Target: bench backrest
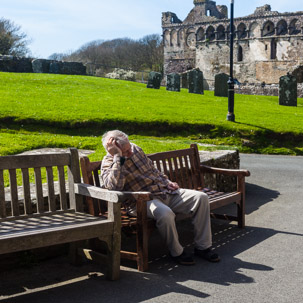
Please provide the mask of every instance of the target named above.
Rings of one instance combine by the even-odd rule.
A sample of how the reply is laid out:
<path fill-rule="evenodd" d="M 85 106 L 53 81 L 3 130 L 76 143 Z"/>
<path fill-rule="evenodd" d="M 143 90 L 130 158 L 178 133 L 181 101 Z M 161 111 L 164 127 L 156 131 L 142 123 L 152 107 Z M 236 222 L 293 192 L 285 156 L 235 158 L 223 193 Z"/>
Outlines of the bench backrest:
<path fill-rule="evenodd" d="M 156 167 L 162 172 L 167 175 L 170 180 L 178 183 L 181 188 L 196 189 L 199 187 L 204 186 L 204 179 L 199 168 L 200 164 L 199 154 L 198 149 L 196 144 L 192 144 L 189 149 L 184 149 L 157 153 L 148 155 L 148 156 L 153 162 Z"/>
<path fill-rule="evenodd" d="M 74 183 L 81 182 L 78 153 L 77 149 L 72 148 L 66 153 L 4 156 L 0 157 L 0 218 L 24 216 L 36 214 L 50 213 L 60 211 L 64 211 L 69 209 L 78 210 L 82 210 L 81 200 L 74 194 Z M 17 183 L 22 183 L 22 192 L 20 195 L 20 187 Z M 65 180 L 65 174 L 66 170 L 68 175 L 68 181 Z M 46 177 L 46 184 L 43 184 L 44 174 Z M 34 178 L 34 185 L 30 183 Z M 67 190 L 69 194 L 69 200 L 67 196 Z M 22 178 L 22 182 L 17 180 Z M 46 190 L 46 194 L 42 193 Z M 47 195 L 47 199 L 43 198 Z M 54 179 L 58 180 L 56 183 Z"/>
<path fill-rule="evenodd" d="M 198 149 L 196 144 L 192 144 L 188 149 L 177 150 L 150 154 L 148 156 L 153 162 L 155 166 L 162 172 L 167 175 L 170 180 L 178 183 L 180 187 L 184 188 L 195 189 L 202 186 L 204 187 L 204 178 L 199 168 L 200 162 Z M 102 161 L 89 162 L 91 161 L 86 157 L 81 157 L 80 161 L 83 179 L 83 183 L 100 186 L 99 175 Z M 106 209 L 105 203 L 100 203 L 92 198 L 87 198 L 87 201 L 90 214 L 97 215 L 103 213 Z"/>

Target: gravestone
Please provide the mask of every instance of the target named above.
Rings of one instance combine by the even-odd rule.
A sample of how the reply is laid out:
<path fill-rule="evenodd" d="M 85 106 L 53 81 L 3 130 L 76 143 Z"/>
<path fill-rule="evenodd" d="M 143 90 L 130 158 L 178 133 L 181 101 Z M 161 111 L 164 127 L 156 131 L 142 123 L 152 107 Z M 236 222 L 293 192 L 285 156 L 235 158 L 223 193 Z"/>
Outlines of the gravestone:
<path fill-rule="evenodd" d="M 295 77 L 288 73 L 286 76 L 282 76 L 280 79 L 279 84 L 279 105 L 292 106 L 297 106 L 297 82 L 296 77 Z"/>
<path fill-rule="evenodd" d="M 160 88 L 160 84 L 161 84 L 162 77 L 161 73 L 157 72 L 153 72 L 153 71 L 149 73 L 148 81 L 147 86 L 147 88 L 151 88 L 158 89 Z"/>
<path fill-rule="evenodd" d="M 187 72 L 182 74 L 181 75 L 181 87 L 183 88 L 187 88 L 188 90 L 188 74 Z"/>
<path fill-rule="evenodd" d="M 168 74 L 167 77 L 166 90 L 171 91 L 175 91 L 180 92 L 180 75 L 176 73 L 170 73 L 172 74 Z"/>
<path fill-rule="evenodd" d="M 189 93 L 202 94 L 204 94 L 203 83 L 203 73 L 199 70 L 193 70 L 189 72 L 188 73 L 188 87 Z"/>
<path fill-rule="evenodd" d="M 220 73 L 215 75 L 215 87 L 214 94 L 215 96 L 224 97 L 228 97 L 228 85 L 227 83 L 229 79 L 229 77 L 228 75 L 224 73 Z"/>

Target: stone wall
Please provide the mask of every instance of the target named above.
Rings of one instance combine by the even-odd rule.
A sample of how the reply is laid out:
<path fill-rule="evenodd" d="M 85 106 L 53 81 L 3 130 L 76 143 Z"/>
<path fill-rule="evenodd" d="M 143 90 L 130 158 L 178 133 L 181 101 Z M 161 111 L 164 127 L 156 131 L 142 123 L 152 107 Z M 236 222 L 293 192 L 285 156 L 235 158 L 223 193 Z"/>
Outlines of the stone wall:
<path fill-rule="evenodd" d="M 33 73 L 31 72 L 40 73 L 51 73 L 60 74 L 81 75 L 86 75 L 86 67 L 82 63 L 76 62 L 67 62 L 51 60 L 42 59 L 22 58 L 11 56 L 0 56 L 0 71 L 5 72 L 16 72 Z"/>
<path fill-rule="evenodd" d="M 259 84 L 250 84 L 236 85 L 235 88 L 235 92 L 236 94 L 255 95 L 278 96 L 279 96 L 279 84 L 264 85 L 257 83 Z M 299 83 L 297 87 L 297 94 L 298 98 L 303 98 L 303 83 Z"/>
<path fill-rule="evenodd" d="M 0 71 L 5 72 L 18 72 L 29 73 L 33 72 L 32 65 L 31 63 L 32 59 L 30 58 L 21 58 L 13 56 L 3 55 L 5 56 L 0 56 Z"/>
<path fill-rule="evenodd" d="M 200 157 L 200 162 L 205 165 L 219 168 L 234 169 L 240 169 L 240 159 L 238 150 L 224 150 L 222 151 L 199 151 Z M 237 190 L 237 181 L 236 177 L 231 177 L 223 175 L 209 174 L 205 174 L 205 186 L 220 191 L 231 192 Z"/>
<path fill-rule="evenodd" d="M 66 62 L 53 60 L 41 59 L 36 59 L 32 61 L 33 71 L 33 72 L 38 73 L 49 73 L 60 74 L 79 75 L 85 75 L 86 73 L 86 68 L 82 63 L 76 62 Z"/>

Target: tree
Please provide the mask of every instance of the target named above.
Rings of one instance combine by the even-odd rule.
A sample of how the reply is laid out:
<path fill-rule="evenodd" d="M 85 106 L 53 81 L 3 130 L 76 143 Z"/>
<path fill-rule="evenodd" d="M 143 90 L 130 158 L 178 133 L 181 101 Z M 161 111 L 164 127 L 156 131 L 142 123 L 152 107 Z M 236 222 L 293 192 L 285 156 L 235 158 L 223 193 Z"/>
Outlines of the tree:
<path fill-rule="evenodd" d="M 146 69 L 160 71 L 162 70 L 163 62 L 163 50 L 162 39 L 160 35 L 155 34 L 151 35 L 148 35 L 139 40 L 135 40 L 128 38 L 119 38 L 105 41 L 99 40 L 90 42 L 84 45 L 74 52 L 63 58 L 67 61 L 78 61 L 92 65 L 96 68 L 101 68 L 106 69 L 110 67 L 114 67 L 126 69 L 131 69 L 137 71 Z"/>
<path fill-rule="evenodd" d="M 0 54 L 4 55 L 23 56 L 29 55 L 31 53 L 27 47 L 29 40 L 27 40 L 27 35 L 21 31 L 21 27 L 9 20 L 4 18 L 0 18 Z"/>
<path fill-rule="evenodd" d="M 51 54 L 48 58 L 50 60 L 62 61 L 66 55 L 67 54 L 61 53 L 55 53 Z"/>
<path fill-rule="evenodd" d="M 144 61 L 148 68 L 152 70 L 152 69 L 156 69 L 161 70 L 161 68 L 163 64 L 163 48 L 162 39 L 159 35 L 155 34 L 151 34 L 153 35 L 148 35 L 139 40 L 141 44 L 144 51 Z"/>

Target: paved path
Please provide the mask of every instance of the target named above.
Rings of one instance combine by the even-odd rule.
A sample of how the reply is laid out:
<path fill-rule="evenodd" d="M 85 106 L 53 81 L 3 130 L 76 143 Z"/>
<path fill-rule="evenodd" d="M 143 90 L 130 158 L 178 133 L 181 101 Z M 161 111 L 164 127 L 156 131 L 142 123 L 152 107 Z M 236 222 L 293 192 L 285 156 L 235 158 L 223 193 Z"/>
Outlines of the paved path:
<path fill-rule="evenodd" d="M 213 235 L 214 245 L 223 259 L 219 264 L 212 264 L 197 259 L 197 265 L 190 267 L 180 267 L 171 263 L 156 232 L 151 239 L 156 243 L 151 251 L 150 271 L 146 273 L 137 272 L 132 263 L 130 267 L 123 266 L 120 280 L 116 282 L 107 282 L 95 266 L 88 264 L 81 267 L 70 267 L 63 256 L 30 268 L 20 268 L 13 271 L 0 271 L 0 296 L 11 296 L 3 302 L 28 302 L 32 303 L 55 302 L 61 303 L 70 302 L 76 303 L 115 302 L 209 302 L 278 303 L 301 303 L 303 299 L 303 264 L 302 260 L 303 242 L 303 223 L 302 219 L 303 203 L 303 157 L 248 155 L 241 155 L 241 166 L 250 170 L 252 175 L 247 180 L 247 227 L 243 230 L 238 229 L 235 225 L 213 220 Z M 187 249 L 192 249 L 191 225 L 184 223 L 181 227 L 181 241 L 187 245 Z"/>

